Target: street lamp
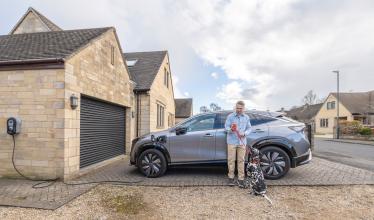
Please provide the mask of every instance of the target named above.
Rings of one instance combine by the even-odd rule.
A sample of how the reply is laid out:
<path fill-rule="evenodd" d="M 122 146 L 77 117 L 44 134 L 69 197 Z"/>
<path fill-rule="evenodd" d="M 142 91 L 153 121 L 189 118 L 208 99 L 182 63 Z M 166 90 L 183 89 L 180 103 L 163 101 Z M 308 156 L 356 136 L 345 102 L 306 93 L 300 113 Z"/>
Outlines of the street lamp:
<path fill-rule="evenodd" d="M 336 134 L 336 138 L 339 139 L 339 103 L 340 105 L 339 98 L 339 75 L 340 71 L 339 70 L 335 70 L 331 72 L 338 74 L 337 75 L 337 119 Z"/>

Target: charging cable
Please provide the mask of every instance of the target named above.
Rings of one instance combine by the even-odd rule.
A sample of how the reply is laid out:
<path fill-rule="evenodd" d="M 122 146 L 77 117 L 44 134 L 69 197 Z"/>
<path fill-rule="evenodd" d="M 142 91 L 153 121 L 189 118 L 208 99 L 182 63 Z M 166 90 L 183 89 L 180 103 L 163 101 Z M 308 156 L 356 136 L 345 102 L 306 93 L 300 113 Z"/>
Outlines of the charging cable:
<path fill-rule="evenodd" d="M 16 150 L 15 136 L 16 135 L 12 134 L 13 142 L 12 161 L 13 166 L 17 173 L 24 178 L 28 180 L 33 181 L 40 182 L 33 185 L 32 184 L 32 188 L 37 189 L 50 187 L 51 186 L 59 180 L 61 178 L 47 179 L 34 179 L 27 176 L 21 173 L 17 168 L 15 162 L 15 148 Z M 81 185 L 94 184 L 110 183 L 117 184 L 121 184 L 126 185 L 130 184 L 139 183 L 143 181 L 144 180 L 140 180 L 138 181 L 95 181 L 87 182 L 71 183 L 67 183 L 63 181 L 61 181 L 63 184 L 73 186 Z"/>

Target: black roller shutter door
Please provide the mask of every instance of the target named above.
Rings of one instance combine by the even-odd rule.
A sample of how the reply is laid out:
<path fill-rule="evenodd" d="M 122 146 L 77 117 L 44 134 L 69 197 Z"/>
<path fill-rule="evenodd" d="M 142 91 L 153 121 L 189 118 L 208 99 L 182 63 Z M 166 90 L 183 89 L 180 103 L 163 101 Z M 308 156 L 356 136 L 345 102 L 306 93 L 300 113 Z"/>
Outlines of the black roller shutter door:
<path fill-rule="evenodd" d="M 80 168 L 81 168 L 106 160 L 125 153 L 125 108 L 86 97 L 81 97 L 80 124 Z"/>

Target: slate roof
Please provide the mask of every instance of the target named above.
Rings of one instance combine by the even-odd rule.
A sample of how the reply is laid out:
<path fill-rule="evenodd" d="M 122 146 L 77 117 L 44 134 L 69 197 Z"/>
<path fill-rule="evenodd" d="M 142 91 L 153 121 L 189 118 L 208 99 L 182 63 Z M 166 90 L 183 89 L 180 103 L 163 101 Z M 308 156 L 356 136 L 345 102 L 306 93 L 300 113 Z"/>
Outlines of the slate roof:
<path fill-rule="evenodd" d="M 374 90 L 372 91 L 364 92 L 344 93 L 339 93 L 339 99 L 342 104 L 343 105 L 353 114 L 361 114 L 374 113 Z M 330 94 L 336 97 L 337 97 L 337 93 L 332 93 Z"/>
<path fill-rule="evenodd" d="M 320 109 L 322 107 L 323 103 L 318 103 L 320 104 L 306 105 L 296 108 L 292 109 L 288 111 L 284 111 L 286 112 L 286 116 L 300 121 L 305 121 L 305 122 L 313 119 Z"/>
<path fill-rule="evenodd" d="M 32 13 L 42 21 L 50 30 L 51 31 L 61 31 L 63 30 L 47 18 L 42 14 L 33 8 L 31 6 L 17 23 L 14 27 L 10 33 L 11 34 L 15 33 L 14 32 L 17 28 L 22 22 L 26 16 L 30 13 Z"/>
<path fill-rule="evenodd" d="M 60 59 L 65 58 L 72 54 L 79 49 L 87 44 L 92 40 L 110 29 L 110 26 L 105 28 L 84 29 L 74 30 L 44 32 L 30 33 L 0 36 L 0 65 L 6 65 L 7 62 L 12 61 L 16 61 L 21 63 L 24 61 L 40 59 L 44 60 L 51 59 Z"/>
<path fill-rule="evenodd" d="M 177 117 L 186 118 L 191 116 L 193 112 L 192 105 L 193 101 L 192 98 L 186 98 L 182 99 L 175 99 L 175 117 Z"/>
<path fill-rule="evenodd" d="M 124 53 L 124 58 L 127 60 L 137 60 L 134 66 L 128 66 L 130 74 L 132 80 L 136 82 L 135 91 L 146 91 L 150 89 L 155 78 L 168 51 L 150 51 L 148 52 L 138 52 Z"/>

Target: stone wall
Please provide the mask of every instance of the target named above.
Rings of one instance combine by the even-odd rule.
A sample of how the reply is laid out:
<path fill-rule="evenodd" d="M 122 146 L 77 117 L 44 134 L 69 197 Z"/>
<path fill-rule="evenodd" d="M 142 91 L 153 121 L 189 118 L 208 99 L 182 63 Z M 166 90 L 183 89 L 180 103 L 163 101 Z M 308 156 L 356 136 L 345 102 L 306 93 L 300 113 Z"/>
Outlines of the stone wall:
<path fill-rule="evenodd" d="M 178 123 L 185 120 L 187 118 L 175 118 L 175 124 L 179 124 Z"/>
<path fill-rule="evenodd" d="M 111 29 L 92 42 L 81 51 L 66 61 L 65 66 L 65 123 L 65 137 L 64 141 L 65 149 L 65 178 L 73 176 L 79 173 L 80 129 L 80 107 L 74 110 L 70 109 L 70 96 L 74 94 L 79 97 L 79 102 L 81 94 L 93 97 L 120 105 L 126 108 L 126 147 L 126 152 L 129 153 L 131 142 L 131 124 L 133 119 L 131 116 L 132 107 L 134 98 L 130 82 L 129 75 L 123 61 L 120 49 L 115 34 L 114 29 Z M 111 47 L 114 46 L 114 65 L 111 61 Z"/>
<path fill-rule="evenodd" d="M 30 12 L 29 12 L 24 19 L 20 25 L 14 30 L 13 34 L 29 33 L 40 32 L 50 31 L 50 30 L 34 13 Z"/>
<path fill-rule="evenodd" d="M 64 141 L 64 119 L 65 115 L 64 104 L 64 69 L 57 69 L 55 70 L 28 70 L 6 71 L 0 71 L 0 177 L 16 177 L 20 176 L 14 170 L 11 160 L 13 144 L 11 136 L 6 133 L 6 120 L 10 117 L 19 117 L 22 121 L 21 133 L 16 136 L 15 164 L 22 173 L 30 177 L 54 178 L 63 175 L 63 171 L 64 163 L 63 159 Z"/>
<path fill-rule="evenodd" d="M 140 110 L 138 112 L 139 121 L 136 123 L 138 123 L 138 127 L 135 126 L 134 128 L 135 132 L 137 128 L 139 131 L 139 136 L 146 134 L 150 132 L 150 98 L 149 94 L 145 93 L 144 93 L 136 95 L 138 96 L 137 102 L 138 100 L 139 104 L 139 108 Z"/>
<path fill-rule="evenodd" d="M 169 127 L 168 122 L 168 117 L 170 113 L 173 118 L 174 125 L 175 123 L 175 105 L 173 87 L 171 74 L 170 75 L 169 84 L 168 88 L 164 83 L 164 72 L 165 68 L 170 73 L 171 73 L 170 69 L 169 57 L 166 56 L 152 85 L 150 92 L 150 131 L 156 131 L 163 130 Z M 157 127 L 157 103 L 162 104 L 165 108 L 164 123 L 164 127 Z"/>

